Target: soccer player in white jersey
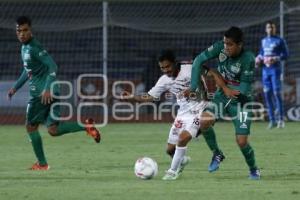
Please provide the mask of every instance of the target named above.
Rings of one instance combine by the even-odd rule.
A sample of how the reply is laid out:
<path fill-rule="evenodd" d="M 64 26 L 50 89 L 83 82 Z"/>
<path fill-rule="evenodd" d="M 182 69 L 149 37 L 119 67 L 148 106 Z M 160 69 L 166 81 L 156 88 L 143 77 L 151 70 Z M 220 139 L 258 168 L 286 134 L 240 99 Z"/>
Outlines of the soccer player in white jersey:
<path fill-rule="evenodd" d="M 179 106 L 178 113 L 170 130 L 167 147 L 167 152 L 172 158 L 170 169 L 168 170 L 162 180 L 176 180 L 183 169 L 188 163 L 190 159 L 186 154 L 187 146 L 188 142 L 193 138 L 197 136 L 199 129 L 199 118 L 207 103 L 206 92 L 204 89 L 195 93 L 188 98 L 185 98 L 183 92 L 190 87 L 192 64 L 181 64 L 177 63 L 173 51 L 169 50 L 163 50 L 159 58 L 159 65 L 163 74 L 152 89 L 145 95 L 132 95 L 125 91 L 122 95 L 122 98 L 129 101 L 148 102 L 153 101 L 161 96 L 164 92 L 168 91 L 176 95 L 177 103 Z M 214 78 L 218 86 L 222 88 L 227 95 L 234 95 L 234 91 L 227 88 L 221 76 L 214 71 L 210 70 L 209 72 Z M 216 147 L 218 143 L 215 141 Z M 217 147 L 220 152 L 219 148 Z"/>

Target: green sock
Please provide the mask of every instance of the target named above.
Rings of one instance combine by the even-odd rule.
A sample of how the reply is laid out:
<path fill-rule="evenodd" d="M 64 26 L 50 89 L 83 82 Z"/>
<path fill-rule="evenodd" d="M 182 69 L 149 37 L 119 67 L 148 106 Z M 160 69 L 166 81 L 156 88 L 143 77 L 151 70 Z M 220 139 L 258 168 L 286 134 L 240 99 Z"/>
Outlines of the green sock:
<path fill-rule="evenodd" d="M 35 132 L 31 132 L 28 134 L 31 141 L 31 143 L 33 147 L 34 152 L 38 160 L 39 164 L 44 165 L 48 164 L 47 163 L 44 153 L 43 148 L 42 140 L 40 135 L 38 131 L 33 131 Z"/>
<path fill-rule="evenodd" d="M 253 148 L 252 148 L 248 143 L 245 147 L 241 148 L 240 149 L 244 156 L 247 164 L 248 164 L 250 170 L 258 168 L 257 167 L 255 161 L 255 157 Z"/>
<path fill-rule="evenodd" d="M 222 153 L 218 146 L 216 139 L 216 136 L 213 128 L 211 126 L 210 128 L 204 131 L 203 132 L 203 137 L 204 137 L 207 144 L 210 149 L 213 153 Z"/>
<path fill-rule="evenodd" d="M 64 134 L 76 132 L 85 130 L 85 128 L 80 126 L 77 122 L 60 122 L 57 128 L 57 131 L 56 135 L 59 136 Z"/>

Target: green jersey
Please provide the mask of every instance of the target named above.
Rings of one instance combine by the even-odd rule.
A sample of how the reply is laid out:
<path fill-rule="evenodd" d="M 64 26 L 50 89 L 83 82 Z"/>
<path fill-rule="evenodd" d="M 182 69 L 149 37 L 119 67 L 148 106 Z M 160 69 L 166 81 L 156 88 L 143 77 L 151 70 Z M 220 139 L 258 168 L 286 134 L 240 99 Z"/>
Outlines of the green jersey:
<path fill-rule="evenodd" d="M 253 80 L 254 69 L 255 65 L 255 58 L 253 53 L 249 51 L 242 50 L 239 56 L 235 57 L 228 57 L 224 50 L 224 45 L 223 41 L 218 41 L 211 46 L 196 57 L 193 63 L 192 72 L 191 86 L 191 90 L 194 91 L 198 88 L 200 81 L 200 75 L 203 71 L 202 66 L 205 62 L 211 59 L 218 58 L 218 72 L 223 76 L 224 80 L 227 84 L 228 87 L 240 91 L 243 97 L 248 97 L 247 100 L 251 95 L 252 90 L 251 88 L 251 84 Z"/>
<path fill-rule="evenodd" d="M 22 45 L 21 52 L 22 59 L 24 68 L 22 74 L 16 82 L 13 87 L 17 90 L 29 79 L 30 96 L 33 97 L 37 97 L 41 96 L 41 93 L 45 90 L 49 91 L 52 83 L 56 80 L 57 65 L 51 57 L 47 52 L 35 38 L 32 38 L 29 42 Z M 53 89 L 53 93 L 58 93 L 58 84 Z"/>

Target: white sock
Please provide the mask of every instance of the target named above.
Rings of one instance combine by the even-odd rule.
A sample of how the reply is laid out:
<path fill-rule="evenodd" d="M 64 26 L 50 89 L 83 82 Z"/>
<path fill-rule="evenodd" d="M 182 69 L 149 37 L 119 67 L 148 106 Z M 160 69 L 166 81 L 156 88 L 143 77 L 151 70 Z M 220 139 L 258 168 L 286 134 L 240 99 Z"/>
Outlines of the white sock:
<path fill-rule="evenodd" d="M 176 146 L 175 154 L 174 155 L 172 160 L 171 167 L 170 169 L 174 171 L 178 171 L 177 170 L 183 159 L 186 153 L 187 149 L 186 145 L 185 147 L 180 147 Z"/>

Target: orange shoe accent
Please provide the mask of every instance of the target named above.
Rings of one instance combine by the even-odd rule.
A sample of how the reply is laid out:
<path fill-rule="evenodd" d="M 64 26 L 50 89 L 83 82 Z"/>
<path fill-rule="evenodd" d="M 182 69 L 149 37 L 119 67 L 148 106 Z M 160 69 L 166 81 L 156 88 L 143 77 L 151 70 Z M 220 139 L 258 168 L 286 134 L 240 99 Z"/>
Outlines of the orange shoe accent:
<path fill-rule="evenodd" d="M 32 167 L 31 166 L 30 170 L 42 170 L 46 171 L 50 169 L 50 166 L 48 164 L 44 165 L 40 165 L 37 161 L 36 163 L 34 163 Z"/>
<path fill-rule="evenodd" d="M 94 120 L 90 118 L 89 118 L 85 120 L 86 129 L 87 135 L 89 135 L 97 142 L 95 143 L 99 143 L 101 139 L 101 137 L 100 133 L 94 126 Z"/>

